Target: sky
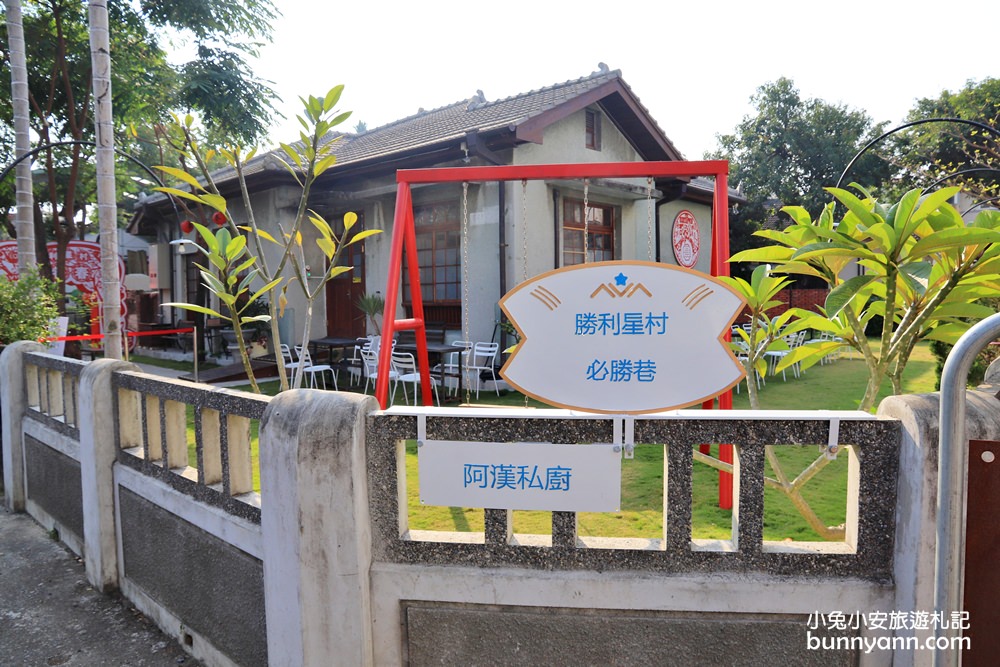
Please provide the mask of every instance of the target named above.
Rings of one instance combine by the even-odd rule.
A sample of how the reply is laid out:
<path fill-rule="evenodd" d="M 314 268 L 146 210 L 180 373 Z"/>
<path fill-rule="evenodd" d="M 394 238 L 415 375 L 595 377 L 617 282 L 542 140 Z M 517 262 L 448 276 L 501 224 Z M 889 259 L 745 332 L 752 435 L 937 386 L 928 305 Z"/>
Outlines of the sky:
<path fill-rule="evenodd" d="M 730 133 L 751 110 L 750 98 L 759 86 L 785 76 L 793 80 L 802 96 L 866 111 L 874 120 L 899 125 L 916 100 L 963 87 L 967 81 L 1000 76 L 992 30 L 977 34 L 976 26 L 996 24 L 1000 9 L 996 0 L 958 0 L 930 9 L 932 3 L 892 0 L 823 2 L 771 0 L 695 2 L 618 0 L 614 2 L 533 0 L 387 2 L 348 6 L 327 0 L 279 0 L 283 16 L 274 26 L 274 42 L 264 48 L 254 70 L 279 92 L 278 110 L 288 117 L 273 124 L 271 140 L 288 141 L 298 136 L 299 95 L 323 95 L 336 84 L 346 85 L 339 108 L 353 111 L 349 127 L 362 120 L 371 129 L 410 115 L 463 100 L 482 90 L 489 101 L 589 75 L 603 62 L 618 71 L 669 138 L 688 159 L 697 159 L 716 147 L 716 134 Z"/>

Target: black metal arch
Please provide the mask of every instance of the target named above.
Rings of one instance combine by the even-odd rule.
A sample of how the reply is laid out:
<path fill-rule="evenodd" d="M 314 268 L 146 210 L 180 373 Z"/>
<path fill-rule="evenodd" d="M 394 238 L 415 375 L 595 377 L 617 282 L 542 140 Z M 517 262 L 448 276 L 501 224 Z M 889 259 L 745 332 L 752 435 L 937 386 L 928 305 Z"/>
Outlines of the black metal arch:
<path fill-rule="evenodd" d="M 1000 138 L 1000 131 L 993 127 L 977 121 L 958 118 L 931 118 L 907 122 L 884 133 L 866 144 L 851 160 L 843 171 L 837 182 L 836 187 L 840 188 L 843 181 L 847 174 L 857 161 L 872 147 L 887 137 L 895 133 L 907 128 L 919 125 L 938 122 L 944 122 L 969 125 L 996 135 Z"/>
<path fill-rule="evenodd" d="M 50 148 L 63 146 L 76 145 L 80 145 L 96 147 L 96 143 L 92 141 L 76 140 L 70 140 L 51 143 L 40 146 L 26 153 L 15 160 L 6 167 L 0 174 L 0 182 L 2 182 L 16 166 L 26 159 L 31 158 L 41 152 Z M 114 150 L 117 155 L 127 158 L 144 170 L 160 187 L 165 187 L 165 184 L 151 168 L 134 156 L 119 149 L 115 148 Z"/>

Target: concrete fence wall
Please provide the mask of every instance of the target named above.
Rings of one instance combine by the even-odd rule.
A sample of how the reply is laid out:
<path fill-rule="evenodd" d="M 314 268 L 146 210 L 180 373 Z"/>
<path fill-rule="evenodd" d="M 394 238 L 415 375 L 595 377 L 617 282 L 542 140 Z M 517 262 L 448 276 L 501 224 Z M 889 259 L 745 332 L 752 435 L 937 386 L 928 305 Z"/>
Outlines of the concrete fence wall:
<path fill-rule="evenodd" d="M 4 471 L 9 504 L 30 512 L 85 558 L 90 582 L 104 590 L 118 589 L 207 664 L 271 665 L 522 664 L 656 664 L 672 656 L 686 664 L 838 664 L 885 665 L 930 662 L 930 651 L 864 650 L 860 641 L 912 636 L 914 631 L 869 628 L 858 618 L 927 609 L 927 553 L 933 554 L 933 520 L 928 524 L 932 430 L 926 418 L 910 415 L 906 398 L 883 406 L 882 416 L 835 412 L 715 413 L 684 411 L 634 418 L 574 414 L 555 410 L 443 410 L 396 408 L 383 413 L 369 396 L 308 390 L 288 391 L 272 399 L 146 376 L 125 363 L 101 360 L 82 365 L 39 353 L 39 346 L 18 342 L 0 356 L 3 393 Z M 433 440 L 572 443 L 614 442 L 664 450 L 663 534 L 626 539 L 586 534 L 575 512 L 552 512 L 551 530 L 537 536 L 519 533 L 511 511 L 482 508 L 483 530 L 458 533 L 422 530 L 410 525 L 406 443 Z M 848 469 L 847 524 L 839 543 L 767 542 L 764 538 L 765 446 L 824 448 L 836 443 Z M 731 540 L 692 540 L 692 470 L 698 444 L 734 443 L 735 506 Z M 839 629 L 817 623 L 820 614 L 855 618 Z M 813 650 L 818 637 L 844 639 L 835 649 Z"/>

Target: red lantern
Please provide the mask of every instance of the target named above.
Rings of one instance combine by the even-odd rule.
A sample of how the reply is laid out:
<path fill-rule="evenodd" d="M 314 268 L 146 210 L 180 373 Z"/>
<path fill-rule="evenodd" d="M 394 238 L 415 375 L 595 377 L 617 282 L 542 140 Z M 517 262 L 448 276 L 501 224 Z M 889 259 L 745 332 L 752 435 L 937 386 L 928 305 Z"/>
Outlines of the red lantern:
<path fill-rule="evenodd" d="M 225 214 L 221 212 L 217 211 L 212 216 L 212 221 L 217 225 L 221 227 L 226 224 L 227 218 Z"/>
<path fill-rule="evenodd" d="M 194 226 L 192 222 L 188 220 L 183 220 L 180 224 L 181 231 L 186 234 L 191 232 L 194 230 Z"/>

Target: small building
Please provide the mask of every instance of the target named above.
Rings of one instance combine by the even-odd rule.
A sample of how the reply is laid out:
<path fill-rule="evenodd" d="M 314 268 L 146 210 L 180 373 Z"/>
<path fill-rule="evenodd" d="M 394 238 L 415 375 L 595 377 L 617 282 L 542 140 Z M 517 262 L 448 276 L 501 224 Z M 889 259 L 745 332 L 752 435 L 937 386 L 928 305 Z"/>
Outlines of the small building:
<path fill-rule="evenodd" d="M 500 297 L 523 280 L 552 269 L 583 262 L 585 245 L 592 260 L 635 259 L 672 263 L 710 272 L 712 183 L 709 179 L 645 178 L 472 183 L 465 192 L 460 184 L 429 184 L 413 188 L 413 202 L 426 326 L 447 329 L 458 339 L 467 320 L 471 340 L 500 340 Z M 337 163 L 316 182 L 307 205 L 333 223 L 352 211 L 359 216 L 358 228 L 383 230 L 354 247 L 345 262 L 355 269 L 331 281 L 314 313 L 310 336 L 356 337 L 366 334 L 366 319 L 355 303 L 362 294 L 385 291 L 395 203 L 397 170 L 412 168 L 602 162 L 672 161 L 685 159 L 620 75 L 601 63 L 598 70 L 581 78 L 493 101 L 480 91 L 460 102 L 414 115 L 365 132 L 335 135 Z M 183 237 L 176 214 L 162 195 L 148 197 L 129 230 L 157 240 L 160 276 L 155 282 L 162 301 L 198 302 L 198 275 L 192 255 L 182 255 L 171 242 Z M 244 169 L 257 224 L 273 232 L 279 221 L 288 226 L 294 218 L 301 190 L 273 152 L 254 158 Z M 291 287 L 281 338 L 299 340 L 303 330 L 304 303 Z M 234 174 L 221 172 L 216 179 L 236 221 L 246 219 Z M 397 299 L 397 317 L 411 316 L 410 289 L 404 274 L 403 294 Z M 326 260 L 316 247 L 307 242 L 309 265 L 321 268 Z M 731 202 L 744 201 L 731 190 Z M 310 224 L 302 233 L 317 234 Z M 172 275 L 162 276 L 164 263 Z"/>

